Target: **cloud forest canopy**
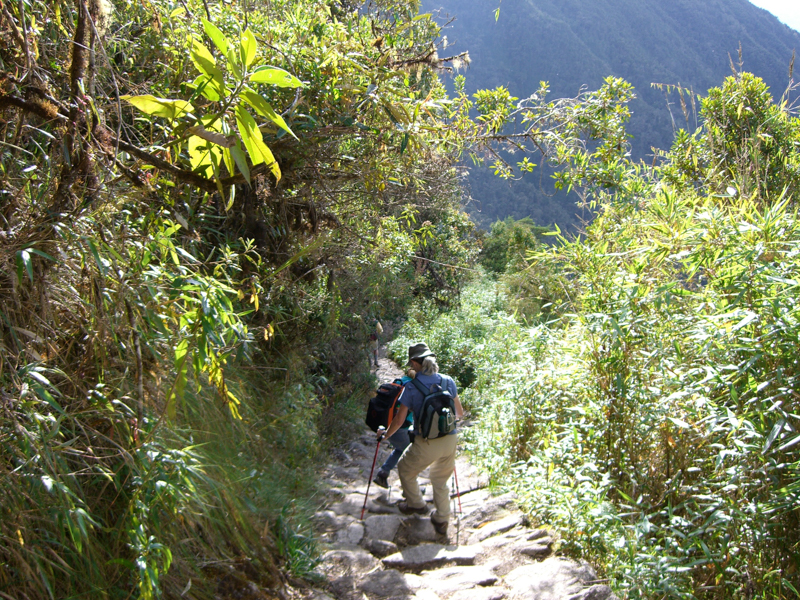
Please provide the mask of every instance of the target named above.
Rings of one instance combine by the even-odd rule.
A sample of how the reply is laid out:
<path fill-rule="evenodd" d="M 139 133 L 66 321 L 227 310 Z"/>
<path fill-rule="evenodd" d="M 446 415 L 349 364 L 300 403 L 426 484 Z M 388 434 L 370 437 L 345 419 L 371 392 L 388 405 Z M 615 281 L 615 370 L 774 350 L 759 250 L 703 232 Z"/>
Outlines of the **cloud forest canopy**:
<path fill-rule="evenodd" d="M 634 158 L 649 157 L 652 147 L 669 149 L 675 128 L 695 129 L 696 112 L 687 95 L 688 120 L 684 115 L 677 93 L 666 98 L 663 91 L 651 87 L 651 83 L 679 84 L 701 95 L 731 73 L 730 55 L 738 66 L 738 51 L 741 43 L 743 68 L 765 80 L 775 98 L 779 98 L 789 83 L 789 65 L 795 50 L 800 51 L 800 34 L 779 22 L 774 16 L 744 0 L 694 2 L 685 0 L 497 0 L 423 0 L 423 11 L 442 9 L 440 21 L 456 18 L 444 32 L 452 46 L 447 53 L 469 50 L 471 63 L 465 74 L 467 92 L 503 85 L 515 96 L 523 98 L 537 91 L 541 80 L 549 82 L 552 98 L 576 96 L 583 85 L 596 90 L 608 75 L 620 76 L 633 85 L 638 98 L 630 104 L 632 115 L 629 128 Z M 541 226 L 556 223 L 568 230 L 579 226 L 574 198 L 561 193 L 553 197 L 552 182 L 537 173 L 511 185 L 497 180 L 485 169 L 473 168 L 469 179 L 475 204 L 471 208 L 472 216 L 485 225 L 498 218 L 531 216 Z M 495 10 L 499 8 L 499 19 L 495 22 Z"/>

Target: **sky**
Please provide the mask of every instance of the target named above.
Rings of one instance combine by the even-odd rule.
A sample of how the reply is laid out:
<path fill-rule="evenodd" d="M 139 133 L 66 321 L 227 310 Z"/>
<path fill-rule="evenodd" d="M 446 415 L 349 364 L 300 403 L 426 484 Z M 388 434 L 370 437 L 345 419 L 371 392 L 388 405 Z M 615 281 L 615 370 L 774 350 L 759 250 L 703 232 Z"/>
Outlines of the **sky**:
<path fill-rule="evenodd" d="M 752 4 L 767 10 L 776 16 L 779 20 L 800 32 L 800 0 L 751 0 Z"/>

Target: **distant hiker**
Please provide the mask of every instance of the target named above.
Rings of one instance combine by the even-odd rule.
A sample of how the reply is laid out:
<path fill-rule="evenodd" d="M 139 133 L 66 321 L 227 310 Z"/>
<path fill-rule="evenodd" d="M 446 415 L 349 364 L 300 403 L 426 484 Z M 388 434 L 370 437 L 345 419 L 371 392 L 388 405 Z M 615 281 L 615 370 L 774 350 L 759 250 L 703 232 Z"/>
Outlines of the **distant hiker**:
<path fill-rule="evenodd" d="M 389 456 L 379 469 L 373 481 L 377 485 L 384 488 L 388 488 L 388 477 L 391 471 L 397 464 L 404 452 L 411 442 L 409 433 L 409 429 L 413 426 L 413 422 L 409 415 L 395 433 L 388 439 L 393 449 Z M 403 384 L 409 383 L 415 376 L 416 372 L 412 369 L 408 369 L 408 376 L 402 378 Z"/>
<path fill-rule="evenodd" d="M 456 384 L 452 378 L 438 373 L 439 368 L 434 355 L 425 343 L 418 343 L 409 347 L 409 364 L 416 372 L 416 377 L 404 386 L 404 391 L 400 399 L 401 406 L 385 434 L 390 438 L 401 428 L 410 409 L 414 418 L 414 441 L 402 455 L 397 466 L 405 501 L 398 504 L 399 510 L 405 514 L 425 514 L 428 510 L 416 478 L 425 468 L 430 467 L 429 476 L 433 490 L 435 510 L 431 515 L 431 521 L 438 534 L 446 534 L 450 515 L 450 491 L 447 483 L 454 470 L 457 444 L 455 421 L 463 417 L 463 409 L 458 396 Z"/>
<path fill-rule="evenodd" d="M 380 344 L 379 335 L 383 333 L 383 328 L 380 322 L 376 321 L 375 331 L 371 334 L 369 339 L 370 359 L 370 363 L 375 365 L 376 369 L 378 365 L 379 349 Z"/>

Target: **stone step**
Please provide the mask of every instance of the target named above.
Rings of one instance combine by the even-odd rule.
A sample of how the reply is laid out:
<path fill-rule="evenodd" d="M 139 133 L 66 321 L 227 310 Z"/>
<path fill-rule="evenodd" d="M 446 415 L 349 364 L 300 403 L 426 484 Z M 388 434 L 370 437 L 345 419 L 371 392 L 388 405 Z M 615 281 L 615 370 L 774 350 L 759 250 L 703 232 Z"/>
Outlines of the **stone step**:
<path fill-rule="evenodd" d="M 440 544 L 421 544 L 404 548 L 399 552 L 382 559 L 384 567 L 417 572 L 427 569 L 437 568 L 449 564 L 462 565 L 473 565 L 480 552 L 480 548 L 476 546 L 444 546 Z"/>
<path fill-rule="evenodd" d="M 441 597 L 449 596 L 458 591 L 480 587 L 491 586 L 498 582 L 498 578 L 491 569 L 481 566 L 458 566 L 438 569 L 431 571 L 424 571 L 420 574 L 427 589 L 431 589 Z"/>

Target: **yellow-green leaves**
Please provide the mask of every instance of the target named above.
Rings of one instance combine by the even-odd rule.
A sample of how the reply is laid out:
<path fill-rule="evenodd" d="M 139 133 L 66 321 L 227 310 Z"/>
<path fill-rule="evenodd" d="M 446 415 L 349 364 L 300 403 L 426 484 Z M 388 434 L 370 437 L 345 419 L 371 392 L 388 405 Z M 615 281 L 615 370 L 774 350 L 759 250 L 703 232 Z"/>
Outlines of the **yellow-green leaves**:
<path fill-rule="evenodd" d="M 288 87 L 292 88 L 303 87 L 304 85 L 299 79 L 282 69 L 274 67 L 261 67 L 250 75 L 250 81 L 254 83 L 264 83 L 274 85 L 280 87 Z"/>
<path fill-rule="evenodd" d="M 208 176 L 208 169 L 215 170 L 215 165 L 219 165 L 222 155 L 222 151 L 220 147 L 210 142 L 195 135 L 189 137 L 188 148 L 192 170 L 201 172 L 204 176 Z"/>
<path fill-rule="evenodd" d="M 209 50 L 206 46 L 196 39 L 192 37 L 192 43 L 191 58 L 197 69 L 209 78 L 216 84 L 218 93 L 224 96 L 224 80 L 223 75 L 217 66 L 214 58 Z"/>
<path fill-rule="evenodd" d="M 159 98 L 148 94 L 149 95 L 132 96 L 128 95 L 120 97 L 141 111 L 150 115 L 163 117 L 172 120 L 185 116 L 193 111 L 194 107 L 188 101 Z"/>
<path fill-rule="evenodd" d="M 245 87 L 241 93 L 241 97 L 262 116 L 269 118 L 274 123 L 291 135 L 297 139 L 297 137 L 288 126 L 283 118 L 275 112 L 269 103 L 261 96 L 250 88 Z"/>
<path fill-rule="evenodd" d="M 214 44 L 223 55 L 227 55 L 231 45 L 228 39 L 224 35 L 216 26 L 206 19 L 202 19 L 204 30 L 205 32 Z"/>
<path fill-rule="evenodd" d="M 244 143 L 253 165 L 264 163 L 268 166 L 277 180 L 280 180 L 281 174 L 280 169 L 271 151 L 264 142 L 262 134 L 257 125 L 254 119 L 244 107 L 240 105 L 236 109 L 236 114 L 237 124 Z"/>
<path fill-rule="evenodd" d="M 247 69 L 253 62 L 255 60 L 257 48 L 257 42 L 252 32 L 248 29 L 243 32 L 241 37 L 240 52 L 242 58 L 242 62 Z"/>

